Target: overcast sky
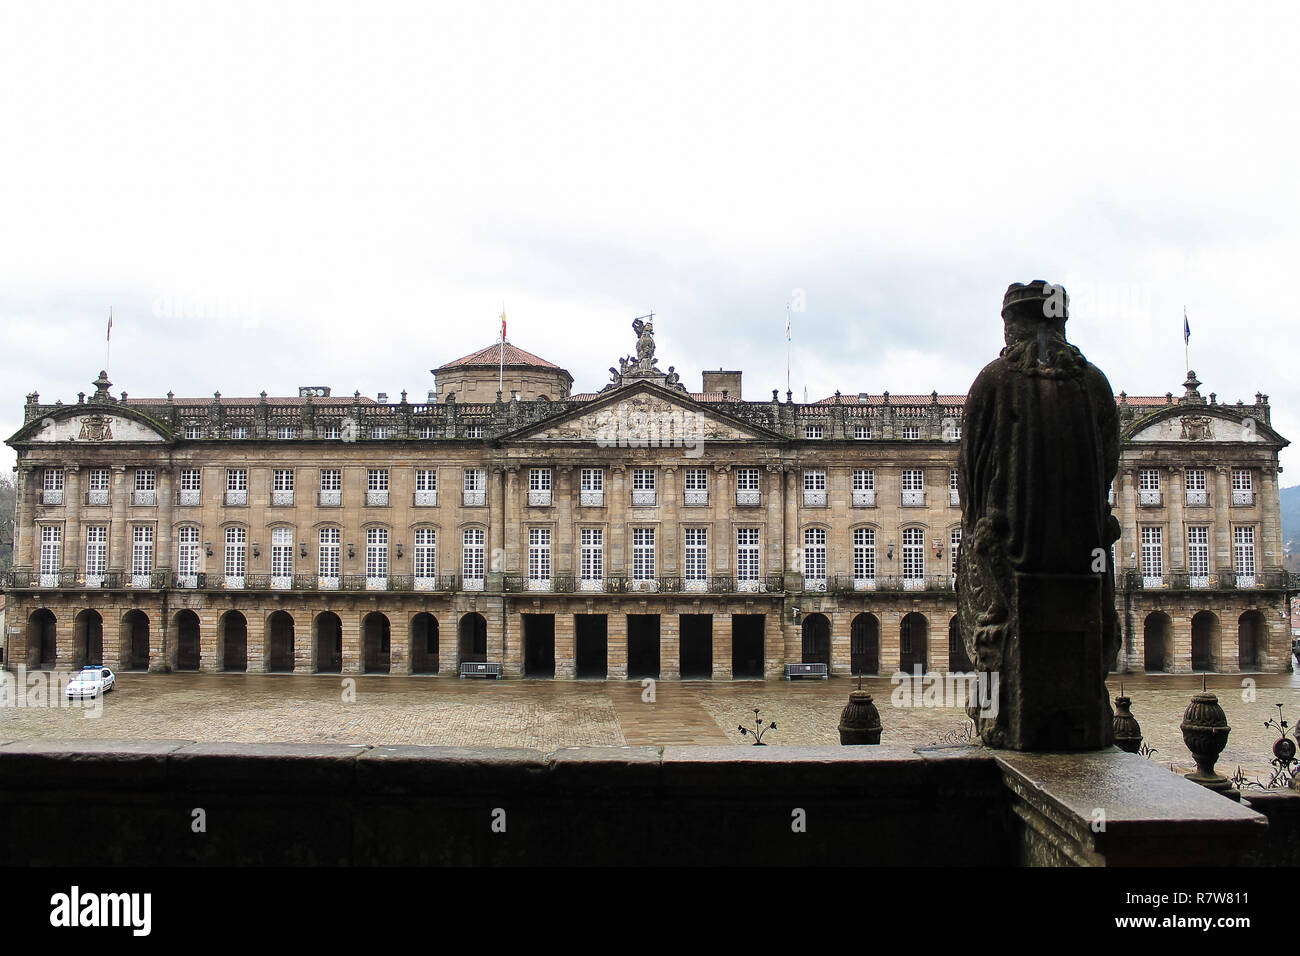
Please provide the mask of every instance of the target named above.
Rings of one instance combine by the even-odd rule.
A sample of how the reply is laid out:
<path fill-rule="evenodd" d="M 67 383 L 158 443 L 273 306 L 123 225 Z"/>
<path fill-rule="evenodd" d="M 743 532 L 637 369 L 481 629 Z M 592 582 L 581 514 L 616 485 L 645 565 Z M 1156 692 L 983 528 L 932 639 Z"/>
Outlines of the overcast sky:
<path fill-rule="evenodd" d="M 1296 5 L 1124 4 L 814 4 L 177 3 L 162 3 L 0 4 L 0 432 L 18 429 L 26 392 L 73 402 L 105 363 L 105 321 L 114 308 L 110 378 L 133 396 L 293 394 L 300 384 L 424 397 L 431 368 L 493 342 L 504 302 L 512 342 L 570 369 L 578 392 L 603 386 L 609 366 L 634 349 L 631 318 L 654 310 L 659 359 L 697 390 L 702 367 L 742 368 L 747 399 L 786 389 L 785 304 L 795 294 L 807 307 L 794 315 L 791 381 L 795 394 L 962 392 L 1001 346 L 1000 300 L 1007 283 L 1041 278 L 1064 283 L 1073 298 L 1069 337 L 1129 394 L 1181 393 L 1183 307 L 1191 320 L 1191 366 L 1222 401 L 1269 393 L 1282 434 L 1300 440 L 1294 274 L 1299 257 L 1296 140 L 1300 18 Z"/>

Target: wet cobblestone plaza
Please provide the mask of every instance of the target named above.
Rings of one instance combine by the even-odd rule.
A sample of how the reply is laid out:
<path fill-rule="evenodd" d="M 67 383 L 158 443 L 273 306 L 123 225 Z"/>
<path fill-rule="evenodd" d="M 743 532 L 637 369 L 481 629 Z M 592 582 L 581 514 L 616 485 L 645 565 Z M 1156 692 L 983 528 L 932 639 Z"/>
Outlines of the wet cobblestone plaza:
<path fill-rule="evenodd" d="M 474 681 L 432 677 L 340 676 L 119 674 L 118 689 L 104 699 L 101 716 L 91 717 L 91 708 L 0 706 L 0 739 L 172 738 L 198 741 L 311 742 L 533 747 L 546 751 L 578 745 L 746 744 L 736 726 L 753 721 L 753 707 L 778 725 L 764 740 L 775 745 L 837 745 L 839 714 L 856 682 L 845 679 L 798 682 L 655 682 L 652 703 L 640 682 Z M 1274 732 L 1264 726 L 1282 704 L 1289 724 L 1300 718 L 1300 679 L 1295 674 L 1208 675 L 1208 689 L 1217 694 L 1233 730 L 1217 769 L 1229 776 L 1240 766 L 1249 777 L 1267 780 Z M 1193 767 L 1178 728 L 1188 701 L 1201 687 L 1202 675 L 1126 675 L 1123 684 L 1156 761 L 1185 771 Z M 891 706 L 895 686 L 887 677 L 863 680 L 881 710 L 884 744 L 925 747 L 960 735 L 969 725 L 960 706 Z M 1243 682 L 1254 682 L 1254 700 L 1243 700 Z M 1112 696 L 1119 693 L 1119 677 L 1110 680 Z"/>

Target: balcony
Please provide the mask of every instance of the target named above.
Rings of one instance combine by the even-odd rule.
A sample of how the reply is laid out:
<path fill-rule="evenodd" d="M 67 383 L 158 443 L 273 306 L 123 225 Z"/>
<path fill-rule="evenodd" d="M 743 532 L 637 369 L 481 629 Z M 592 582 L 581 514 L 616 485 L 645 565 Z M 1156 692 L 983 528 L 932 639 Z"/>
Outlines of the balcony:
<path fill-rule="evenodd" d="M 156 506 L 157 502 L 157 494 L 156 490 L 141 490 L 137 489 L 132 491 L 131 502 L 132 506 Z"/>
<path fill-rule="evenodd" d="M 656 490 L 632 490 L 632 506 L 655 506 L 657 502 Z"/>
<path fill-rule="evenodd" d="M 63 489 L 43 489 L 42 494 L 42 504 L 46 506 L 57 506 L 64 504 L 64 493 Z"/>
<path fill-rule="evenodd" d="M 1233 490 L 1232 495 L 1232 505 L 1239 507 L 1246 507 L 1255 505 L 1255 496 L 1253 490 Z"/>
<path fill-rule="evenodd" d="M 684 590 L 688 592 L 706 592 L 710 590 L 709 586 L 710 582 L 707 578 L 686 578 L 684 582 Z"/>
<path fill-rule="evenodd" d="M 1206 490 L 1201 490 L 1188 490 L 1186 493 L 1186 505 L 1194 507 L 1208 506 L 1208 494 Z"/>
<path fill-rule="evenodd" d="M 486 492 L 482 490 L 465 490 L 463 493 L 463 507 L 481 507 L 486 505 Z"/>
<path fill-rule="evenodd" d="M 736 493 L 736 505 L 740 507 L 755 507 L 761 505 L 761 492 L 756 490 L 738 490 Z"/>
<path fill-rule="evenodd" d="M 177 492 L 177 497 L 176 502 L 178 506 L 191 507 L 196 507 L 201 505 L 201 491 L 198 489 L 182 489 Z"/>
<path fill-rule="evenodd" d="M 1159 507 L 1162 503 L 1163 498 L 1161 490 L 1144 490 L 1139 492 L 1139 506 L 1144 507 Z"/>
<path fill-rule="evenodd" d="M 531 507 L 549 507 L 552 503 L 552 493 L 550 489 L 540 490 L 529 489 L 528 494 L 528 505 Z"/>
<path fill-rule="evenodd" d="M 484 591 L 484 578 L 480 577 L 475 578 L 469 577 L 462 578 L 462 589 L 466 591 Z"/>
<path fill-rule="evenodd" d="M 1250 588 L 1255 588 L 1257 585 L 1257 580 L 1255 574 L 1235 574 L 1235 587 L 1239 589 Z"/>
<path fill-rule="evenodd" d="M 587 507 L 603 507 L 604 503 L 604 490 L 582 490 L 580 493 L 580 506 Z"/>
<path fill-rule="evenodd" d="M 658 579 L 629 579 L 627 582 L 627 591 L 632 592 L 644 592 L 655 593 L 660 590 L 660 584 Z"/>
<path fill-rule="evenodd" d="M 736 590 L 739 592 L 764 592 L 768 589 L 766 582 L 753 578 L 748 579 L 741 579 L 736 582 Z"/>
<path fill-rule="evenodd" d="M 195 572 L 193 573 L 179 573 L 175 575 L 173 582 L 174 587 L 180 589 L 198 589 L 207 587 L 206 580 L 207 576 L 205 573 Z"/>
<path fill-rule="evenodd" d="M 825 576 L 815 577 L 804 575 L 802 583 L 802 590 L 808 592 L 824 592 L 828 591 L 828 580 Z"/>
<path fill-rule="evenodd" d="M 365 505 L 370 506 L 385 507 L 389 505 L 389 492 L 386 490 L 367 490 L 366 494 Z"/>
<path fill-rule="evenodd" d="M 389 590 L 389 578 L 386 576 L 366 576 L 364 589 L 368 591 L 384 591 Z"/>
<path fill-rule="evenodd" d="M 960 507 L 960 495 L 958 489 L 949 489 L 949 502 L 951 507 Z"/>
<path fill-rule="evenodd" d="M 684 499 L 683 504 L 687 507 L 700 507 L 707 506 L 709 502 L 709 495 L 707 490 L 686 490 L 684 493 Z"/>
<path fill-rule="evenodd" d="M 876 507 L 876 494 L 875 490 L 867 489 L 855 489 L 852 493 L 852 506 L 856 508 L 872 508 Z"/>
<path fill-rule="evenodd" d="M 246 489 L 240 490 L 234 490 L 228 489 L 225 494 L 225 504 L 228 506 L 246 506 L 248 502 L 248 493 Z"/>
<path fill-rule="evenodd" d="M 341 506 L 341 490 L 320 490 L 318 498 L 318 505 L 321 507 L 337 507 Z"/>
<path fill-rule="evenodd" d="M 803 493 L 803 503 L 805 507 L 826 507 L 827 503 L 827 494 L 825 490 L 813 490 L 805 489 Z"/>
<path fill-rule="evenodd" d="M 906 490 L 902 492 L 901 503 L 903 507 L 925 507 L 925 495 L 924 491 L 912 491 Z"/>
<path fill-rule="evenodd" d="M 288 507 L 294 505 L 294 492 L 291 490 L 272 490 L 271 505 L 277 507 Z"/>
<path fill-rule="evenodd" d="M 413 505 L 417 507 L 432 507 L 437 506 L 437 490 L 414 491 Z"/>
<path fill-rule="evenodd" d="M 244 575 L 232 575 L 228 574 L 224 576 L 224 588 L 228 590 L 242 590 L 245 588 L 246 578 Z"/>
<path fill-rule="evenodd" d="M 1144 574 L 1142 577 L 1142 589 L 1159 589 L 1165 586 L 1165 580 L 1163 575 L 1148 575 Z"/>
<path fill-rule="evenodd" d="M 86 504 L 92 506 L 107 506 L 109 503 L 109 491 L 106 489 L 97 489 L 87 491 L 86 496 Z"/>
<path fill-rule="evenodd" d="M 290 575 L 271 575 L 269 581 L 270 590 L 287 590 L 292 589 L 294 578 Z"/>
<path fill-rule="evenodd" d="M 605 580 L 602 578 L 581 578 L 578 583 L 578 591 L 584 591 L 601 592 L 605 590 Z"/>

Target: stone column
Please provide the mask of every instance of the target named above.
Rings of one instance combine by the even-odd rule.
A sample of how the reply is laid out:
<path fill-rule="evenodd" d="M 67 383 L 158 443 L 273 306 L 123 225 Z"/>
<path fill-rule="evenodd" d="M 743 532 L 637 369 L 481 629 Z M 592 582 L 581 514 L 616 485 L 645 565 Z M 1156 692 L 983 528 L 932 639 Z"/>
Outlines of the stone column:
<path fill-rule="evenodd" d="M 855 614 L 846 609 L 839 609 L 828 614 L 831 622 L 831 651 L 830 674 L 848 676 L 851 672 L 851 622 Z"/>
<path fill-rule="evenodd" d="M 70 463 L 65 468 L 65 506 L 66 520 L 64 534 L 64 552 L 62 556 L 62 567 L 75 571 L 80 570 L 84 556 L 84 534 L 81 521 L 82 495 L 80 484 L 80 464 Z"/>
<path fill-rule="evenodd" d="M 174 568 L 172 540 L 172 526 L 174 509 L 173 470 L 170 465 L 159 466 L 157 479 L 158 515 L 157 539 L 155 554 L 155 568 L 169 571 Z M 172 583 L 169 577 L 164 586 L 168 586 Z"/>
<path fill-rule="evenodd" d="M 555 678 L 571 680 L 576 677 L 576 631 L 574 614 L 570 608 L 565 607 L 554 614 L 555 664 Z"/>
<path fill-rule="evenodd" d="M 577 496 L 573 474 L 574 470 L 571 466 L 565 465 L 556 468 L 553 503 L 556 520 L 556 538 L 552 554 L 553 574 L 573 574 L 576 586 L 578 567 L 575 524 Z"/>
<path fill-rule="evenodd" d="M 616 605 L 611 607 L 606 617 L 607 627 L 607 674 L 609 680 L 626 680 L 628 671 L 627 654 L 628 631 L 626 614 L 622 608 Z"/>
<path fill-rule="evenodd" d="M 1138 488 L 1135 467 L 1120 468 L 1116 481 L 1121 487 L 1117 488 L 1118 502 L 1118 516 L 1121 527 L 1121 537 L 1116 544 L 1118 565 L 1123 569 L 1132 569 L 1137 567 L 1137 559 L 1129 557 L 1135 552 L 1140 552 L 1140 534 L 1137 529 L 1137 512 Z"/>
<path fill-rule="evenodd" d="M 660 614 L 660 680 L 680 680 L 680 620 L 675 608 L 665 608 Z"/>
<path fill-rule="evenodd" d="M 411 671 L 411 620 L 415 612 L 410 607 L 399 607 L 388 615 L 390 620 L 390 638 L 389 673 L 393 675 L 409 675 Z"/>
<path fill-rule="evenodd" d="M 489 660 L 500 659 L 504 666 L 505 675 L 509 677 L 523 677 L 523 628 L 522 617 L 509 598 L 502 597 L 490 601 L 486 612 Z M 501 649 L 504 643 L 505 650 L 503 656 Z"/>
<path fill-rule="evenodd" d="M 246 621 L 246 656 L 248 673 L 265 673 L 267 669 L 266 657 L 269 644 L 267 613 L 262 607 L 243 609 Z"/>
<path fill-rule="evenodd" d="M 130 547 L 128 521 L 128 501 L 130 492 L 125 479 L 126 466 L 122 465 L 114 465 L 112 471 L 111 511 L 110 516 L 108 570 L 120 572 L 129 571 Z"/>
<path fill-rule="evenodd" d="M 910 611 L 910 608 L 900 608 L 895 605 L 879 608 L 878 615 L 880 622 L 880 657 L 879 666 L 881 675 L 885 676 L 894 674 L 900 669 L 901 657 L 901 621 L 903 616 Z"/>
<path fill-rule="evenodd" d="M 501 572 L 504 568 L 506 494 L 505 468 L 495 468 L 490 471 L 492 484 L 489 500 L 489 523 L 487 565 L 486 572 Z M 498 556 L 502 556 L 500 561 L 501 567 L 496 567 Z M 459 556 L 455 562 L 459 567 Z"/>
<path fill-rule="evenodd" d="M 34 486 L 33 469 L 20 463 L 15 472 L 15 514 L 14 527 L 13 562 L 16 567 L 31 566 L 30 554 L 34 509 L 31 495 Z M 39 570 L 39 562 L 35 567 Z"/>
<path fill-rule="evenodd" d="M 659 503 L 662 519 L 660 524 L 662 540 L 660 547 L 660 575 L 677 575 L 683 572 L 682 552 L 679 531 L 682 514 L 682 492 L 676 466 L 669 465 L 663 468 L 663 488 L 660 493 Z"/>
<path fill-rule="evenodd" d="M 769 613 L 765 613 L 763 624 L 764 632 L 765 680 L 782 679 L 786 661 L 785 644 L 784 602 L 774 602 Z"/>
<path fill-rule="evenodd" d="M 801 576 L 803 570 L 796 557 L 796 549 L 800 547 L 798 540 L 798 520 L 800 491 L 796 486 L 798 475 L 793 467 L 784 469 L 782 482 L 783 492 L 782 498 L 783 504 L 783 555 L 781 567 L 785 570 L 794 572 Z"/>
<path fill-rule="evenodd" d="M 102 618 L 103 632 L 103 665 L 115 671 L 121 670 L 121 620 L 126 609 L 119 607 L 105 607 L 100 609 Z"/>
<path fill-rule="evenodd" d="M 1221 571 L 1232 571 L 1235 567 L 1232 544 L 1232 498 L 1229 466 L 1218 466 L 1214 469 L 1215 481 L 1214 499 L 1213 554 L 1211 574 Z"/>
<path fill-rule="evenodd" d="M 1186 497 L 1184 472 L 1179 468 L 1169 468 L 1169 493 L 1168 507 L 1169 519 L 1169 563 L 1166 576 L 1167 585 L 1172 583 L 1168 573 L 1174 569 L 1187 569 L 1186 546 L 1187 532 L 1184 523 L 1184 512 Z"/>
<path fill-rule="evenodd" d="M 313 611 L 304 598 L 301 606 L 288 611 L 293 619 L 293 650 L 294 672 L 303 674 L 315 672 L 315 660 L 314 649 L 316 640 L 314 615 Z"/>
<path fill-rule="evenodd" d="M 518 466 L 512 466 L 507 469 L 503 514 L 505 561 L 504 571 L 508 573 L 520 571 L 520 523 Z"/>
<path fill-rule="evenodd" d="M 1261 486 L 1258 504 L 1260 518 L 1259 567 L 1280 567 L 1283 562 L 1283 535 L 1280 518 L 1280 496 L 1276 466 L 1271 464 L 1260 468 L 1260 482 Z M 1270 632 L 1274 629 L 1270 626 Z"/>
<path fill-rule="evenodd" d="M 728 612 L 715 612 L 712 616 L 712 680 L 731 680 L 733 676 L 733 655 L 732 614 Z"/>
<path fill-rule="evenodd" d="M 366 612 L 354 607 L 340 610 L 342 645 L 342 665 L 341 669 L 343 674 L 358 674 L 362 672 L 363 656 L 362 640 L 363 636 L 361 623 Z"/>
<path fill-rule="evenodd" d="M 459 673 L 459 615 L 454 607 L 450 606 L 437 613 L 438 627 L 438 651 L 439 655 L 438 674 L 447 677 L 457 677 Z"/>
<path fill-rule="evenodd" d="M 710 514 L 713 519 L 715 531 L 710 546 L 710 567 L 715 574 L 724 575 L 735 573 L 732 560 L 736 544 L 731 517 L 735 506 L 734 485 L 730 479 L 731 465 L 719 465 L 713 469 L 710 493 Z M 718 672 L 715 665 L 715 677 Z"/>
<path fill-rule="evenodd" d="M 769 464 L 760 474 L 763 508 L 766 519 L 760 535 L 760 545 L 763 550 L 760 565 L 760 574 L 783 571 L 785 566 L 783 551 L 784 479 L 779 466 Z"/>
<path fill-rule="evenodd" d="M 606 574 L 616 571 L 624 572 L 630 575 L 630 564 L 627 551 L 630 545 L 626 523 L 626 514 L 629 503 L 630 492 L 628 487 L 626 467 L 616 464 L 610 470 L 610 486 L 606 494 L 606 511 L 608 516 L 607 567 Z"/>

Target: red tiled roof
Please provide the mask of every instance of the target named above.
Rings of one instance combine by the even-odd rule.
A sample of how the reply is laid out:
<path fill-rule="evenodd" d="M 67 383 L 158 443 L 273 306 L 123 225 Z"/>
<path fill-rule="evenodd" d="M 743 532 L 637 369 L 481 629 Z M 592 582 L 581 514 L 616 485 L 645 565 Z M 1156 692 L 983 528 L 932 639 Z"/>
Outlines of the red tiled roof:
<path fill-rule="evenodd" d="M 501 364 L 501 343 L 495 343 L 480 350 L 447 363 L 435 370 L 435 372 L 456 367 L 477 366 L 487 366 L 496 367 Z M 504 348 L 505 356 L 504 365 L 516 367 L 521 366 L 546 368 L 566 371 L 555 364 L 517 347 L 507 341 Z"/>
<path fill-rule="evenodd" d="M 219 400 L 221 405 L 257 405 L 263 400 L 259 397 L 228 397 L 224 395 Z M 268 405 L 300 405 L 306 400 L 296 396 L 268 396 L 264 399 Z M 172 403 L 178 405 L 210 405 L 215 401 L 213 396 L 195 398 L 185 397 L 172 397 Z M 140 405 L 166 405 L 168 398 L 138 398 L 128 397 L 126 402 L 127 406 Z M 355 398 L 351 395 L 340 395 L 327 398 L 314 397 L 313 401 L 319 404 L 338 404 L 351 403 Z M 364 405 L 378 404 L 375 399 L 362 395 L 357 401 Z"/>
<path fill-rule="evenodd" d="M 931 395 L 891 394 L 889 400 L 891 405 L 905 405 L 930 404 L 933 400 Z M 866 404 L 875 406 L 884 405 L 883 393 L 871 393 L 865 403 L 860 400 L 859 395 L 855 394 L 840 394 L 839 404 L 850 405 Z M 1137 406 L 1164 406 L 1169 404 L 1167 396 L 1135 396 L 1129 395 L 1125 397 L 1127 404 Z M 938 404 L 948 405 L 965 404 L 967 395 L 949 395 L 939 394 Z M 815 404 L 835 404 L 835 395 L 819 400 Z M 1120 396 L 1115 396 L 1116 403 L 1120 403 Z"/>

